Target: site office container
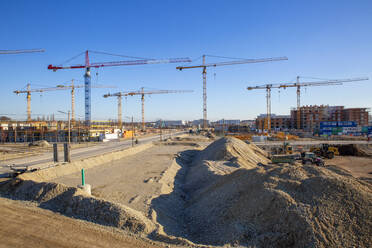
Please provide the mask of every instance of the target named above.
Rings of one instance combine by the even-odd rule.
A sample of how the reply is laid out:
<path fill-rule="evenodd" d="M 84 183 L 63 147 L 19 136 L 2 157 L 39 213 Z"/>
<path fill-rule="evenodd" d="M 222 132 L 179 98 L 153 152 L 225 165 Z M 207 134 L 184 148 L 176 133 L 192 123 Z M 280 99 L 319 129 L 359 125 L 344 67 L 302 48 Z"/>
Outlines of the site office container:
<path fill-rule="evenodd" d="M 336 121 L 322 121 L 324 122 L 320 122 L 320 126 L 321 128 L 324 127 L 337 127 L 338 122 Z"/>
<path fill-rule="evenodd" d="M 357 123 L 353 121 L 338 121 L 337 126 L 340 127 L 357 127 Z"/>

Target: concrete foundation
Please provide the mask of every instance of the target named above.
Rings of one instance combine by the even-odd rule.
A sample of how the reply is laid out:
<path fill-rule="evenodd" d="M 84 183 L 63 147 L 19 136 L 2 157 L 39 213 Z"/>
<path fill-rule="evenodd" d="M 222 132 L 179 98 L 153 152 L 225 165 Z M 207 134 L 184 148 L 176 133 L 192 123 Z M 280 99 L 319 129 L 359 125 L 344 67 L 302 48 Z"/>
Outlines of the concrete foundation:
<path fill-rule="evenodd" d="M 90 184 L 86 184 L 84 185 L 78 185 L 78 188 L 82 189 L 83 191 L 89 195 L 91 195 L 91 186 Z"/>

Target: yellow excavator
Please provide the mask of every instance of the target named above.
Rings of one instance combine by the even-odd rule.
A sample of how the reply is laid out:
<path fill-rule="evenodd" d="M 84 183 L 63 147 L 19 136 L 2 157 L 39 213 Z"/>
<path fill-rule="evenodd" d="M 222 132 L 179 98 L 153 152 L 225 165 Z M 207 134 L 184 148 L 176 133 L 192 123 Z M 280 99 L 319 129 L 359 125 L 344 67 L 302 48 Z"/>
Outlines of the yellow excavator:
<path fill-rule="evenodd" d="M 328 144 L 321 144 L 321 146 L 319 147 L 312 147 L 310 150 L 310 152 L 312 152 L 319 156 L 330 159 L 334 158 L 334 156 L 338 156 L 339 155 L 339 151 L 337 147 L 333 146 L 331 146 Z"/>

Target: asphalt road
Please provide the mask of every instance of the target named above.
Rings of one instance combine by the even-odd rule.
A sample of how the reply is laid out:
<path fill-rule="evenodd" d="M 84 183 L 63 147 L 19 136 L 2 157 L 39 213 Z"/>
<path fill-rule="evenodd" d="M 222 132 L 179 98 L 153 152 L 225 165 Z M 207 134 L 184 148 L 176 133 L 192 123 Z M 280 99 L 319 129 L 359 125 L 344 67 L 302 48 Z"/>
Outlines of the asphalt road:
<path fill-rule="evenodd" d="M 71 159 L 72 161 L 91 157 L 117 151 L 123 150 L 132 146 L 132 139 L 122 141 L 113 141 L 105 142 L 101 144 L 95 146 L 79 148 L 71 151 Z M 43 154 L 30 157 L 21 158 L 10 160 L 4 161 L 0 163 L 0 174 L 3 173 L 10 172 L 9 166 L 18 167 L 32 166 L 49 162 L 53 163 L 53 152 L 49 152 Z M 148 137 L 138 138 L 139 144 L 143 144 L 159 140 L 161 136 L 157 135 Z M 162 136 L 164 137 L 174 136 L 186 133 L 182 131 L 183 132 L 176 132 L 168 134 L 168 133 Z M 63 152 L 59 152 L 59 161 L 63 161 Z"/>

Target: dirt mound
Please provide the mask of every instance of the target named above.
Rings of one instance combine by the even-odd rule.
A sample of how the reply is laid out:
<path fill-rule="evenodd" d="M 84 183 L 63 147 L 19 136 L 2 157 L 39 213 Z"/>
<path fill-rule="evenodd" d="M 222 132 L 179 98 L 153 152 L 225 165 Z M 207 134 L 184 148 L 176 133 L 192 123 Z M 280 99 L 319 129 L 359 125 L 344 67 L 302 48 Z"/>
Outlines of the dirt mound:
<path fill-rule="evenodd" d="M 266 164 L 270 161 L 267 157 L 267 153 L 253 144 L 248 144 L 234 137 L 225 137 L 217 140 L 212 143 L 203 150 L 196 154 L 191 166 L 187 172 L 184 189 L 187 192 L 200 189 L 216 180 L 216 176 L 220 176 L 232 173 L 234 171 L 240 168 L 245 168 L 249 169 L 257 167 L 257 164 L 262 163 Z"/>
<path fill-rule="evenodd" d="M 0 186 L 0 192 L 5 196 L 20 200 L 24 200 L 37 202 L 40 207 L 61 213 L 65 215 L 93 222 L 101 225 L 112 226 L 138 234 L 147 234 L 153 231 L 154 225 L 139 212 L 122 205 L 95 198 L 84 194 L 84 192 L 76 188 L 66 186 L 62 184 L 52 183 L 39 183 L 32 181 L 24 181 L 20 179 L 15 179 Z"/>
<path fill-rule="evenodd" d="M 224 137 L 212 143 L 201 152 L 198 158 L 200 160 L 226 161 L 237 162 L 241 165 L 243 165 L 248 168 L 256 167 L 257 163 L 268 163 L 268 154 L 253 144 L 248 144 L 243 141 L 233 137 Z"/>
<path fill-rule="evenodd" d="M 37 141 L 30 143 L 29 142 L 29 146 L 33 146 L 44 147 L 48 147 L 51 145 L 45 140 L 39 140 L 41 141 Z"/>
<path fill-rule="evenodd" d="M 343 171 L 333 168 L 328 169 L 324 168 L 309 166 L 288 165 L 284 166 L 272 165 L 268 166 L 260 166 L 252 170 L 241 169 L 219 178 L 212 184 L 207 186 L 201 191 L 196 191 L 189 201 L 185 215 L 190 235 L 195 242 L 199 243 L 219 245 L 230 243 L 250 246 L 267 247 L 368 247 L 372 241 L 370 234 L 372 226 L 372 192 L 368 184 L 358 180 Z"/>

